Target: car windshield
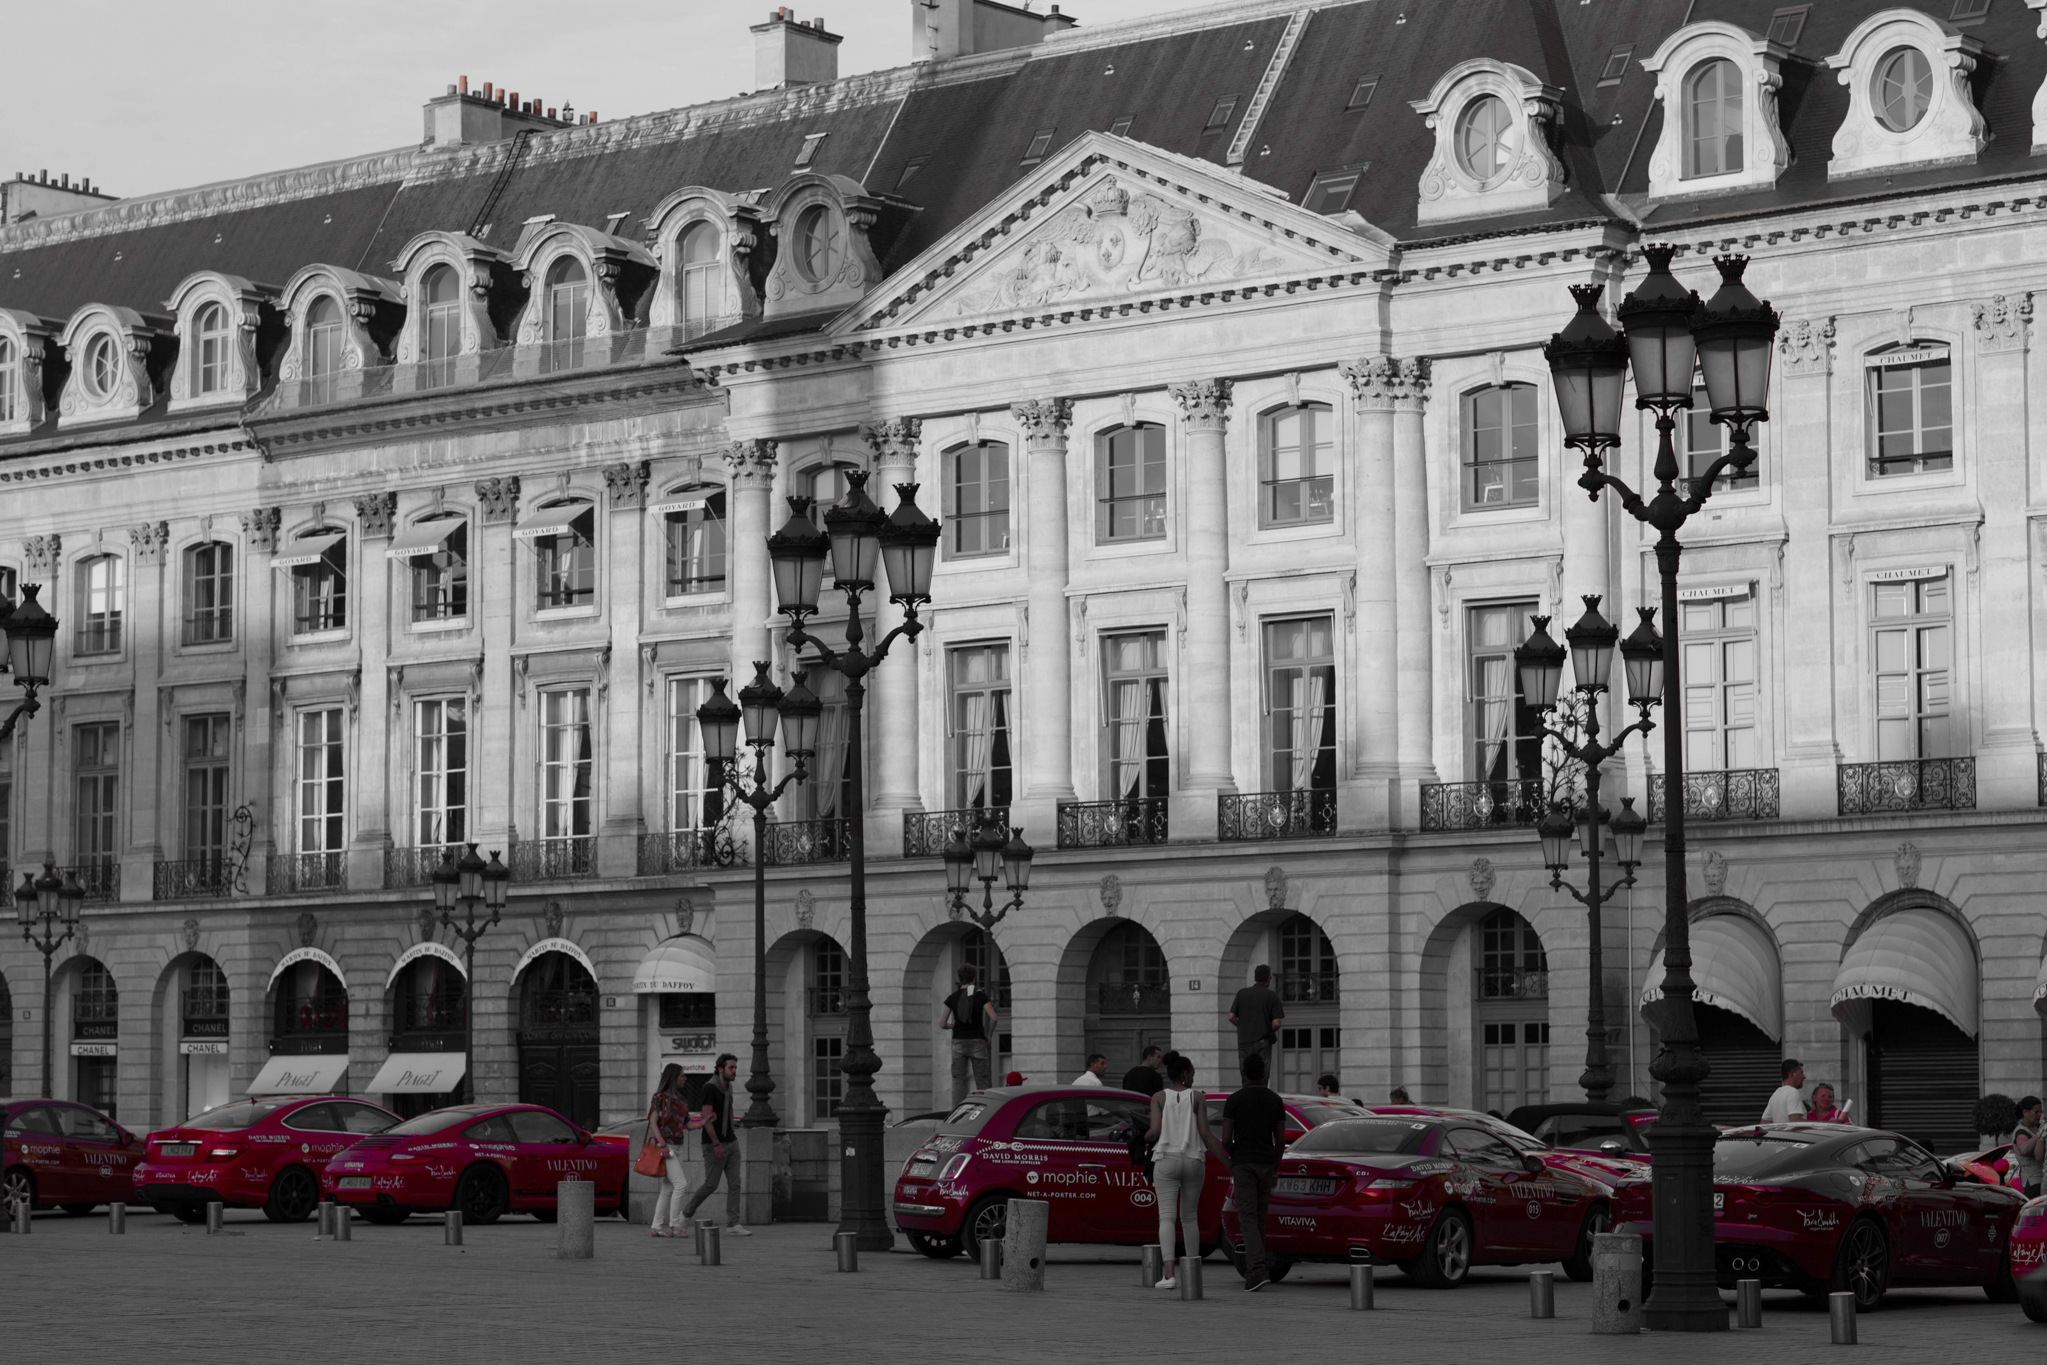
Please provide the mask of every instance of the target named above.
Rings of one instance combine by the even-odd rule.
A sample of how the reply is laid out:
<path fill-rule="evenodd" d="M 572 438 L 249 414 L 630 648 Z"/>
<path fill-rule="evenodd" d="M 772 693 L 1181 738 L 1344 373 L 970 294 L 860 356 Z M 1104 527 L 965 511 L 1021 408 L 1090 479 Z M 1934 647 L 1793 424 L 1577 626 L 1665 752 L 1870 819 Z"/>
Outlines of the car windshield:
<path fill-rule="evenodd" d="M 438 1133 L 473 1120 L 476 1116 L 476 1110 L 441 1110 L 422 1115 L 394 1126 L 385 1131 L 392 1135 L 425 1135 Z"/>
<path fill-rule="evenodd" d="M 1419 1154 L 1425 1140 L 1435 1125 L 1426 1122 L 1389 1119 L 1360 1119 L 1346 1117 L 1323 1123 L 1304 1135 L 1289 1147 L 1289 1154 L 1335 1153 L 1356 1154 Z"/>
<path fill-rule="evenodd" d="M 231 1104 L 205 1112 L 188 1120 L 182 1127 L 211 1131 L 229 1131 L 246 1129 L 261 1121 L 280 1107 L 277 1103 L 244 1102 Z"/>
<path fill-rule="evenodd" d="M 1758 1134 L 1722 1137 L 1715 1146 L 1714 1168 L 1716 1176 L 1744 1178 L 1767 1173 L 1804 1155 L 1810 1143 L 1804 1139 L 1780 1134 Z"/>
<path fill-rule="evenodd" d="M 1337 1104 L 1308 1101 L 1297 1101 L 1290 1106 L 1299 1117 L 1304 1127 L 1310 1129 L 1318 1127 L 1332 1120 L 1343 1119 L 1356 1119 L 1359 1115 L 1357 1109 L 1349 1104 Z"/>

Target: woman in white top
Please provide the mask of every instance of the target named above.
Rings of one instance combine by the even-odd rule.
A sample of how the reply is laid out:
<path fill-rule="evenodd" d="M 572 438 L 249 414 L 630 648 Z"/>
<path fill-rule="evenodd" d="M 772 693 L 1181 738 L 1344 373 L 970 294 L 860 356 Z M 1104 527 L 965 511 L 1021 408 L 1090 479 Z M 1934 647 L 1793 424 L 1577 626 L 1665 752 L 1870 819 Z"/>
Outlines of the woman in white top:
<path fill-rule="evenodd" d="M 1147 1141 L 1153 1142 L 1153 1180 L 1159 1219 L 1159 1243 L 1163 1257 L 1163 1278 L 1154 1286 L 1159 1289 L 1175 1289 L 1176 1212 L 1187 1255 L 1200 1259 L 1199 1206 L 1206 1175 L 1204 1151 L 1214 1151 L 1219 1158 L 1227 1159 L 1207 1121 L 1203 1096 L 1193 1088 L 1194 1068 L 1191 1061 L 1177 1052 L 1167 1052 L 1163 1064 L 1167 1087 L 1151 1098 Z"/>

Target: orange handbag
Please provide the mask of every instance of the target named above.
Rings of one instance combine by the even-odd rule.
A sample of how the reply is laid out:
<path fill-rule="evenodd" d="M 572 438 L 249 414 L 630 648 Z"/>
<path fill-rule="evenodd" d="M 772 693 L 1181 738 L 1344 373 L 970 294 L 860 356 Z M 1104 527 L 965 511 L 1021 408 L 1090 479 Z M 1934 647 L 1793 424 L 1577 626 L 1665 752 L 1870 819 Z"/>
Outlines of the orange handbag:
<path fill-rule="evenodd" d="M 633 1168 L 636 1173 L 646 1176 L 658 1178 L 665 1174 L 666 1148 L 659 1140 L 650 1111 L 647 1126 Z"/>

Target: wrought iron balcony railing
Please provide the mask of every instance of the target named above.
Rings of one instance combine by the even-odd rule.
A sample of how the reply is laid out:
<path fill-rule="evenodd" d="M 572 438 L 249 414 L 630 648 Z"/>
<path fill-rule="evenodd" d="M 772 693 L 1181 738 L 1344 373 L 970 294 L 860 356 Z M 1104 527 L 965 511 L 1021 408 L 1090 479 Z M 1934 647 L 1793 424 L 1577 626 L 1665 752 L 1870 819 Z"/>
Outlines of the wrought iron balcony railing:
<path fill-rule="evenodd" d="M 268 861 L 267 893 L 274 896 L 307 892 L 346 889 L 345 853 L 329 852 L 273 854 Z"/>
<path fill-rule="evenodd" d="M 1483 967 L 1475 969 L 1478 997 L 1483 1000 L 1514 999 L 1544 999 L 1548 998 L 1549 976 L 1547 970 L 1523 971 L 1488 969 Z"/>
<path fill-rule="evenodd" d="M 1226 794 L 1218 802 L 1218 840 L 1239 841 L 1331 835 L 1336 832 L 1336 796 L 1332 790 L 1297 789 L 1290 791 Z"/>
<path fill-rule="evenodd" d="M 1540 779 L 1520 778 L 1473 782 L 1420 784 L 1420 814 L 1422 831 L 1445 831 L 1503 826 L 1533 826 L 1544 815 L 1542 785 Z"/>
<path fill-rule="evenodd" d="M 535 882 L 586 879 L 595 877 L 595 839 L 591 835 L 514 841 L 509 866 L 514 882 Z"/>
<path fill-rule="evenodd" d="M 233 894 L 234 870 L 225 858 L 218 854 L 194 859 L 160 861 L 153 864 L 152 897 L 158 901 L 225 898 Z"/>
<path fill-rule="evenodd" d="M 72 875 L 83 889 L 87 902 L 114 902 L 120 900 L 120 864 L 109 861 L 79 864 L 55 869 L 57 876 Z"/>
<path fill-rule="evenodd" d="M 1297 973 L 1283 972 L 1276 975 L 1275 986 L 1283 1002 L 1300 1004 L 1335 1003 L 1339 998 L 1338 988 L 1339 978 L 1335 973 Z"/>
<path fill-rule="evenodd" d="M 850 858 L 851 821 L 843 817 L 807 821 L 769 822 L 766 826 L 762 860 L 770 866 L 833 862 Z"/>
<path fill-rule="evenodd" d="M 1688 771 L 1683 776 L 1683 815 L 1688 819 L 1705 821 L 1779 818 L 1780 787 L 1778 769 L 1755 769 Z M 1649 779 L 1648 820 L 1659 822 L 1665 815 L 1666 776 L 1652 774 Z"/>
<path fill-rule="evenodd" d="M 1060 803 L 1057 808 L 1057 847 L 1063 849 L 1162 844 L 1169 839 L 1169 803 L 1165 797 L 1143 797 L 1109 801 Z"/>
<path fill-rule="evenodd" d="M 1103 982 L 1097 986 L 1098 1013 L 1105 1016 L 1162 1015 L 1170 1013 L 1170 987 L 1167 983 Z"/>
<path fill-rule="evenodd" d="M 846 994 L 842 987 L 808 987 L 806 1001 L 808 1015 L 812 1017 L 845 1015 L 848 1011 Z"/>
<path fill-rule="evenodd" d="M 1842 816 L 1913 810 L 1971 810 L 1976 805 L 1976 777 L 1973 757 L 1842 764 L 1837 767 L 1838 811 Z"/>
<path fill-rule="evenodd" d="M 671 874 L 700 868 L 745 865 L 745 850 L 737 846 L 729 829 L 722 827 L 655 833 L 641 835 L 638 846 L 637 871 L 642 876 Z"/>
<path fill-rule="evenodd" d="M 908 812 L 903 815 L 903 856 L 907 858 L 922 857 L 940 857 L 956 831 L 963 829 L 971 833 L 984 817 L 1001 821 L 1006 829 L 1011 809 L 1005 805 L 985 808 L 978 807 L 924 812 Z"/>
<path fill-rule="evenodd" d="M 466 843 L 386 849 L 384 886 L 389 889 L 413 888 L 431 886 L 434 873 L 442 864 L 448 853 L 452 852 L 459 858 L 466 850 Z"/>

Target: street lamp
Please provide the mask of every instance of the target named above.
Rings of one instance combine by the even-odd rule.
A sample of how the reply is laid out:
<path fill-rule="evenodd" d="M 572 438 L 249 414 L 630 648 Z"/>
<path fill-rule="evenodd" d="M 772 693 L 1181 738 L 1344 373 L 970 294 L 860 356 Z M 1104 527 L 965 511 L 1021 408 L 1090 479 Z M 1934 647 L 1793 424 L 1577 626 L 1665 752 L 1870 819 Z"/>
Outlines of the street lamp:
<path fill-rule="evenodd" d="M 1767 419 L 1766 399 L 1777 314 L 1742 285 L 1746 256 L 1717 256 L 1722 286 L 1705 306 L 1668 271 L 1674 247 L 1645 246 L 1650 272 L 1617 310 L 1626 335 L 1616 334 L 1598 314 L 1599 285 L 1573 287 L 1580 310 L 1544 350 L 1557 386 L 1567 443 L 1583 451 L 1585 469 L 1578 482 L 1594 498 L 1611 487 L 1630 516 L 1656 530 L 1663 621 L 1661 690 L 1664 698 L 1665 975 L 1660 999 L 1646 1008 L 1662 1043 L 1650 1073 L 1664 1085 L 1663 1112 L 1651 1131 L 1654 1226 L 1654 1287 L 1644 1311 L 1651 1329 L 1702 1331 L 1726 1329 L 1726 1314 L 1716 1286 L 1711 1181 L 1716 1129 L 1705 1122 L 1698 1093 L 1710 1070 L 1699 1051 L 1689 944 L 1684 838 L 1683 725 L 1677 587 L 1681 549 L 1676 533 L 1705 504 L 1722 472 L 1746 473 L 1756 457 L 1748 442 L 1753 424 Z M 1639 408 L 1656 412 L 1658 447 L 1652 472 L 1658 488 L 1648 501 L 1602 467 L 1604 452 L 1619 446 L 1620 375 L 1631 369 Z M 1698 475 L 1684 476 L 1673 444 L 1676 411 L 1691 406 L 1695 371 L 1705 379 L 1711 422 L 1729 427 L 1728 448 Z M 1636 668 L 1646 686 L 1652 670 L 1644 660 Z"/>
<path fill-rule="evenodd" d="M 863 817 L 865 808 L 861 718 L 866 678 L 900 637 L 914 640 L 924 629 L 916 608 L 928 601 L 940 526 L 916 507 L 916 483 L 895 485 L 899 501 L 893 513 L 883 514 L 865 492 L 867 473 L 849 470 L 843 500 L 825 512 L 822 534 L 809 520 L 810 498 L 789 497 L 792 516 L 767 542 L 780 611 L 790 622 L 786 638 L 792 650 L 815 649 L 817 665 L 837 671 L 846 681 L 851 943 L 848 996 L 848 1037 L 840 1068 L 848 1080 L 838 1113 L 842 1138 L 842 1219 L 838 1230 L 856 1233 L 861 1250 L 886 1251 L 893 1243 L 883 1211 L 882 1106 L 874 1093 L 873 1078 L 882 1065 L 873 1045 L 866 943 L 866 901 Z M 836 587 L 846 596 L 845 648 L 836 652 L 805 630 L 804 621 L 817 611 L 825 558 L 832 559 Z M 889 600 L 903 607 L 904 621 L 881 637 L 872 649 L 863 648 L 862 599 L 874 589 L 876 561 L 887 575 Z"/>
<path fill-rule="evenodd" d="M 0 726 L 0 742 L 12 737 L 20 719 L 35 715 L 41 707 L 36 692 L 50 682 L 54 639 L 58 630 L 58 621 L 43 608 L 38 599 L 41 584 L 26 584 L 21 588 L 22 600 L 18 606 L 0 597 L 0 627 L 7 636 L 7 666 L 25 695 Z"/>
<path fill-rule="evenodd" d="M 1647 713 L 1662 697 L 1636 688 L 1647 676 L 1624 670 L 1629 702 L 1638 708 L 1638 719 L 1605 743 L 1600 743 L 1599 696 L 1607 691 L 1619 632 L 1598 611 L 1599 596 L 1585 596 L 1586 613 L 1566 631 L 1575 689 L 1580 695 L 1582 740 L 1539 720 L 1536 731 L 1585 768 L 1585 804 L 1580 811 L 1588 881 L 1583 893 L 1564 881 L 1574 824 L 1564 802 L 1556 802 L 1536 828 L 1553 889 L 1565 890 L 1588 910 L 1589 934 L 1586 1068 L 1579 1081 L 1590 1100 L 1603 1104 L 1613 1083 L 1607 1050 L 1603 965 L 1602 906 L 1622 888 L 1632 886 L 1639 857 L 1639 835 L 1629 847 L 1618 849 L 1623 876 L 1608 887 L 1601 881 L 1602 829 L 1607 816 L 1600 802 L 1603 764 L 1620 751 L 1629 736 L 1655 728 Z M 1532 636 L 1515 653 L 1525 698 L 1546 718 L 1554 714 L 1564 651 L 1548 633 L 1549 617 L 1536 616 Z M 1625 659 L 1660 649 L 1646 616 L 1642 626 L 1619 648 Z M 1634 819 L 1631 797 L 1614 825 L 1618 845 L 1622 819 Z"/>
<path fill-rule="evenodd" d="M 459 859 L 451 847 L 432 876 L 435 903 L 443 926 L 451 929 L 465 944 L 464 1032 L 464 1081 L 467 1096 L 473 1101 L 476 1091 L 473 1044 L 474 956 L 476 941 L 501 921 L 511 873 L 494 850 L 487 864 L 478 853 L 476 843 L 470 842 Z M 464 921 L 457 925 L 453 913 L 459 901 L 464 913 Z M 488 919 L 478 919 L 478 906 L 488 909 Z"/>
<path fill-rule="evenodd" d="M 52 863 L 44 862 L 42 876 L 27 873 L 15 894 L 18 919 L 24 941 L 39 950 L 44 961 L 42 1018 L 41 1081 L 46 1093 L 54 1093 L 51 1031 L 53 964 L 54 953 L 76 934 L 85 891 L 68 872 L 60 879 Z"/>
<path fill-rule="evenodd" d="M 953 838 L 943 851 L 951 919 L 967 919 L 988 932 L 1011 911 L 1022 908 L 1035 850 L 1023 840 L 1020 827 L 1008 827 L 996 813 L 985 809 L 977 812 L 975 828 L 970 836 L 964 827 L 956 827 Z M 1003 878 L 1011 898 L 998 909 L 994 907 L 993 887 L 999 876 Z M 973 911 L 968 900 L 973 880 L 982 882 L 983 896 L 981 910 Z"/>
<path fill-rule="evenodd" d="M 741 690 L 737 706 L 726 695 L 727 679 L 713 679 L 712 694 L 696 711 L 707 764 L 717 763 L 725 785 L 754 811 L 754 967 L 752 1065 L 747 1087 L 753 1101 L 740 1123 L 747 1127 L 773 1128 L 779 1121 L 769 1099 L 775 1087 L 769 1062 L 765 928 L 766 813 L 791 782 L 807 779 L 806 762 L 815 753 L 822 705 L 803 683 L 803 673 L 794 674 L 792 689 L 785 693 L 771 681 L 768 662 L 756 661 L 757 677 Z M 771 785 L 767 756 L 773 746 L 778 719 L 786 724 L 786 738 L 794 769 Z M 743 777 L 734 767 L 741 723 L 745 726 L 745 741 L 753 750 L 753 771 Z"/>

